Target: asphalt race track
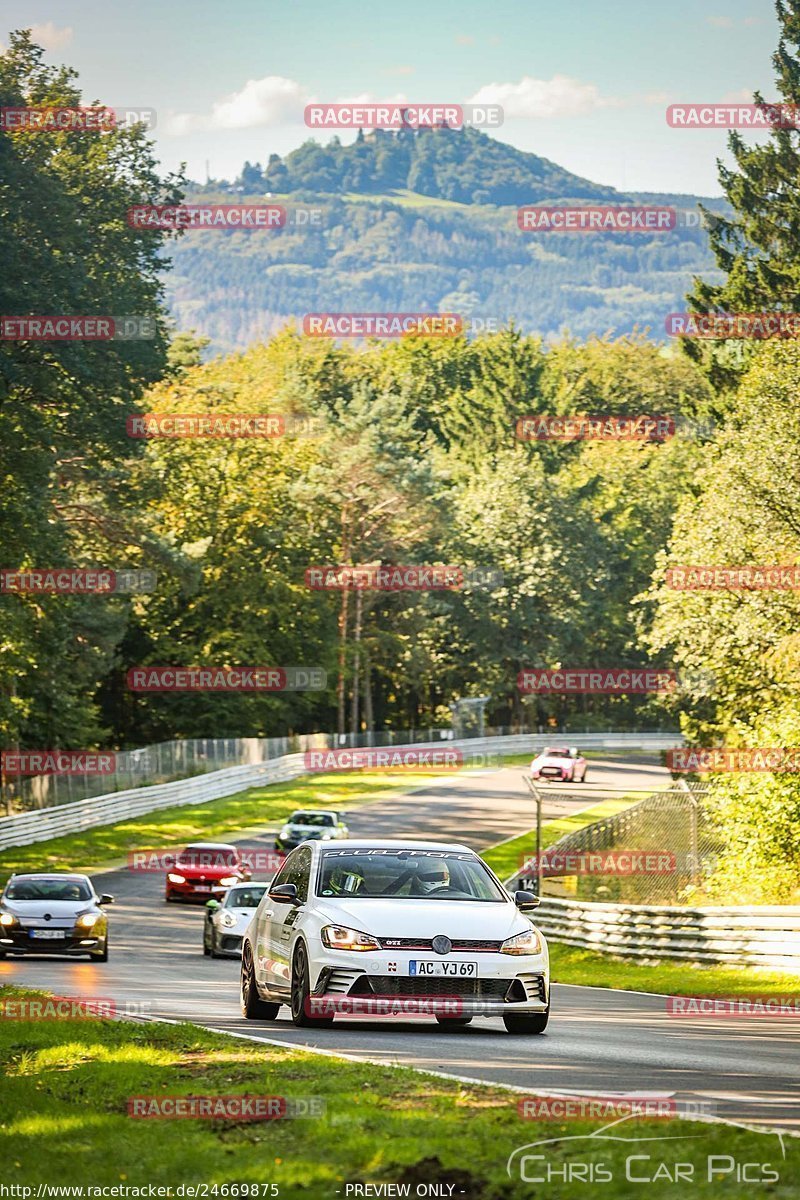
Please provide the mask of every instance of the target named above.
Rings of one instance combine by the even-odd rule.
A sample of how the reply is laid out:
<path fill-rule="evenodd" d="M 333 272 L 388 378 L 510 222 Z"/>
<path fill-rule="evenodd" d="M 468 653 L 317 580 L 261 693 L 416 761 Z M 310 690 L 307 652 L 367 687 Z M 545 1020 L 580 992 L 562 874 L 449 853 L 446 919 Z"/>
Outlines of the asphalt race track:
<path fill-rule="evenodd" d="M 508 1036 L 500 1019 L 476 1019 L 471 1027 L 445 1032 L 431 1019 L 368 1021 L 338 1018 L 332 1030 L 295 1030 L 283 1008 L 278 1022 L 261 1024 L 242 1020 L 238 1005 L 237 961 L 204 959 L 201 944 L 202 907 L 164 903 L 162 876 L 118 870 L 98 875 L 99 890 L 112 892 L 118 901 L 111 910 L 110 961 L 106 964 L 43 958 L 7 959 L 0 963 L 0 981 L 44 988 L 62 995 L 113 998 L 120 1007 L 144 1004 L 145 1015 L 190 1020 L 229 1032 L 513 1086 L 535 1093 L 565 1092 L 580 1094 L 655 1093 L 702 1105 L 724 1119 L 800 1131 L 800 1023 L 794 1018 L 677 1018 L 666 1015 L 663 996 L 555 984 L 548 1033 L 538 1037 Z M 517 766 L 458 775 L 404 795 L 394 795 L 354 811 L 348 822 L 353 836 L 424 836 L 482 847 L 533 825 L 533 804 Z M 576 786 L 572 796 L 553 792 L 544 806 L 545 819 L 588 806 L 611 788 L 623 791 L 658 786 L 666 773 L 642 757 L 625 762 L 591 759 L 588 784 Z M 246 837 L 247 845 L 273 846 L 268 833 L 261 838 Z"/>

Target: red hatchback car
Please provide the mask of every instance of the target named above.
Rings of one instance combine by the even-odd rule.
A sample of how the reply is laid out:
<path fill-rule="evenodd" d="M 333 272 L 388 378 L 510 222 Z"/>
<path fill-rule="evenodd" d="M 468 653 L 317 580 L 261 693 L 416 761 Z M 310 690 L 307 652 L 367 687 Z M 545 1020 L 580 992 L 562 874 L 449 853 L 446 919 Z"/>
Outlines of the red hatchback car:
<path fill-rule="evenodd" d="M 250 870 L 242 862 L 236 847 L 230 844 L 197 842 L 186 846 L 178 855 L 174 865 L 167 875 L 165 897 L 166 901 L 197 898 L 205 902 L 220 895 L 230 887 L 250 878 Z"/>

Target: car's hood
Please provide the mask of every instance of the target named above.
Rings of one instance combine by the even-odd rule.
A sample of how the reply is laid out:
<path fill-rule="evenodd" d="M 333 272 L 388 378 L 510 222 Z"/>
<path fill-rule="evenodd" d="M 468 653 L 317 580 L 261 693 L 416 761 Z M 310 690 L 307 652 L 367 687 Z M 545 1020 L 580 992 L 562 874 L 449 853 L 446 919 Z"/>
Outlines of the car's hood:
<path fill-rule="evenodd" d="M 237 908 L 235 909 L 219 909 L 215 915 L 217 919 L 216 923 L 221 931 L 231 933 L 242 933 L 250 922 L 256 910 L 255 908 Z M 233 926 L 224 924 L 221 919 L 222 912 L 232 915 L 237 922 Z"/>
<path fill-rule="evenodd" d="M 31 901 L 23 901 L 5 900 L 2 907 L 22 920 L 26 918 L 37 919 L 42 918 L 46 914 L 55 919 L 71 918 L 82 912 L 93 908 L 94 904 L 90 900 L 70 901 L 37 900 Z"/>
<path fill-rule="evenodd" d="M 513 904 L 415 899 L 338 899 L 333 901 L 320 897 L 317 910 L 332 923 L 336 923 L 381 937 L 413 938 L 431 938 L 441 933 L 451 939 L 502 940 L 530 927 L 530 923 Z"/>
<path fill-rule="evenodd" d="M 333 833 L 335 827 L 331 826 L 324 826 L 322 827 L 317 825 L 311 826 L 304 825 L 288 824 L 287 827 L 292 835 L 302 835 L 305 837 L 320 837 L 324 833 Z"/>

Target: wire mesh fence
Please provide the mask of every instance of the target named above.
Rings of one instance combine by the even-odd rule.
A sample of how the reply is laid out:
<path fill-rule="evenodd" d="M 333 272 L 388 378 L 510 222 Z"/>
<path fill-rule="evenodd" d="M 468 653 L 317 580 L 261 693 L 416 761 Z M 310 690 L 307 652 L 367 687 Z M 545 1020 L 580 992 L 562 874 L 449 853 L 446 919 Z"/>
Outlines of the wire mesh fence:
<path fill-rule="evenodd" d="M 613 816 L 595 822 L 563 837 L 541 853 L 541 895 L 611 903 L 646 904 L 679 904 L 698 894 L 705 879 L 712 874 L 724 842 L 711 819 L 707 805 L 708 787 L 704 784 L 680 781 L 641 800 Z"/>

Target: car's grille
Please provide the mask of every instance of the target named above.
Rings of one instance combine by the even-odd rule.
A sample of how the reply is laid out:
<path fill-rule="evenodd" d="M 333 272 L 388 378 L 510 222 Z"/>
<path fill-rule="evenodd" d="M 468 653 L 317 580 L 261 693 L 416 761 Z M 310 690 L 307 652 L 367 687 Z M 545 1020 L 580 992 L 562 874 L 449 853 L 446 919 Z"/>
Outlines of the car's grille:
<path fill-rule="evenodd" d="M 241 949 L 242 937 L 233 935 L 223 935 L 220 941 L 220 946 L 223 951 L 237 951 Z"/>
<path fill-rule="evenodd" d="M 354 995 L 367 995 L 371 993 L 383 996 L 445 997 L 450 996 L 471 997 L 500 1000 L 504 999 L 510 987 L 509 979 L 459 979 L 440 977 L 428 977 L 424 978 L 397 976 L 361 975 L 347 994 Z"/>
<path fill-rule="evenodd" d="M 468 953 L 491 952 L 499 952 L 502 942 L 498 940 L 454 939 L 452 943 L 452 952 Z M 432 951 L 432 939 L 398 938 L 377 938 L 382 948 L 390 950 L 413 950 Z"/>

